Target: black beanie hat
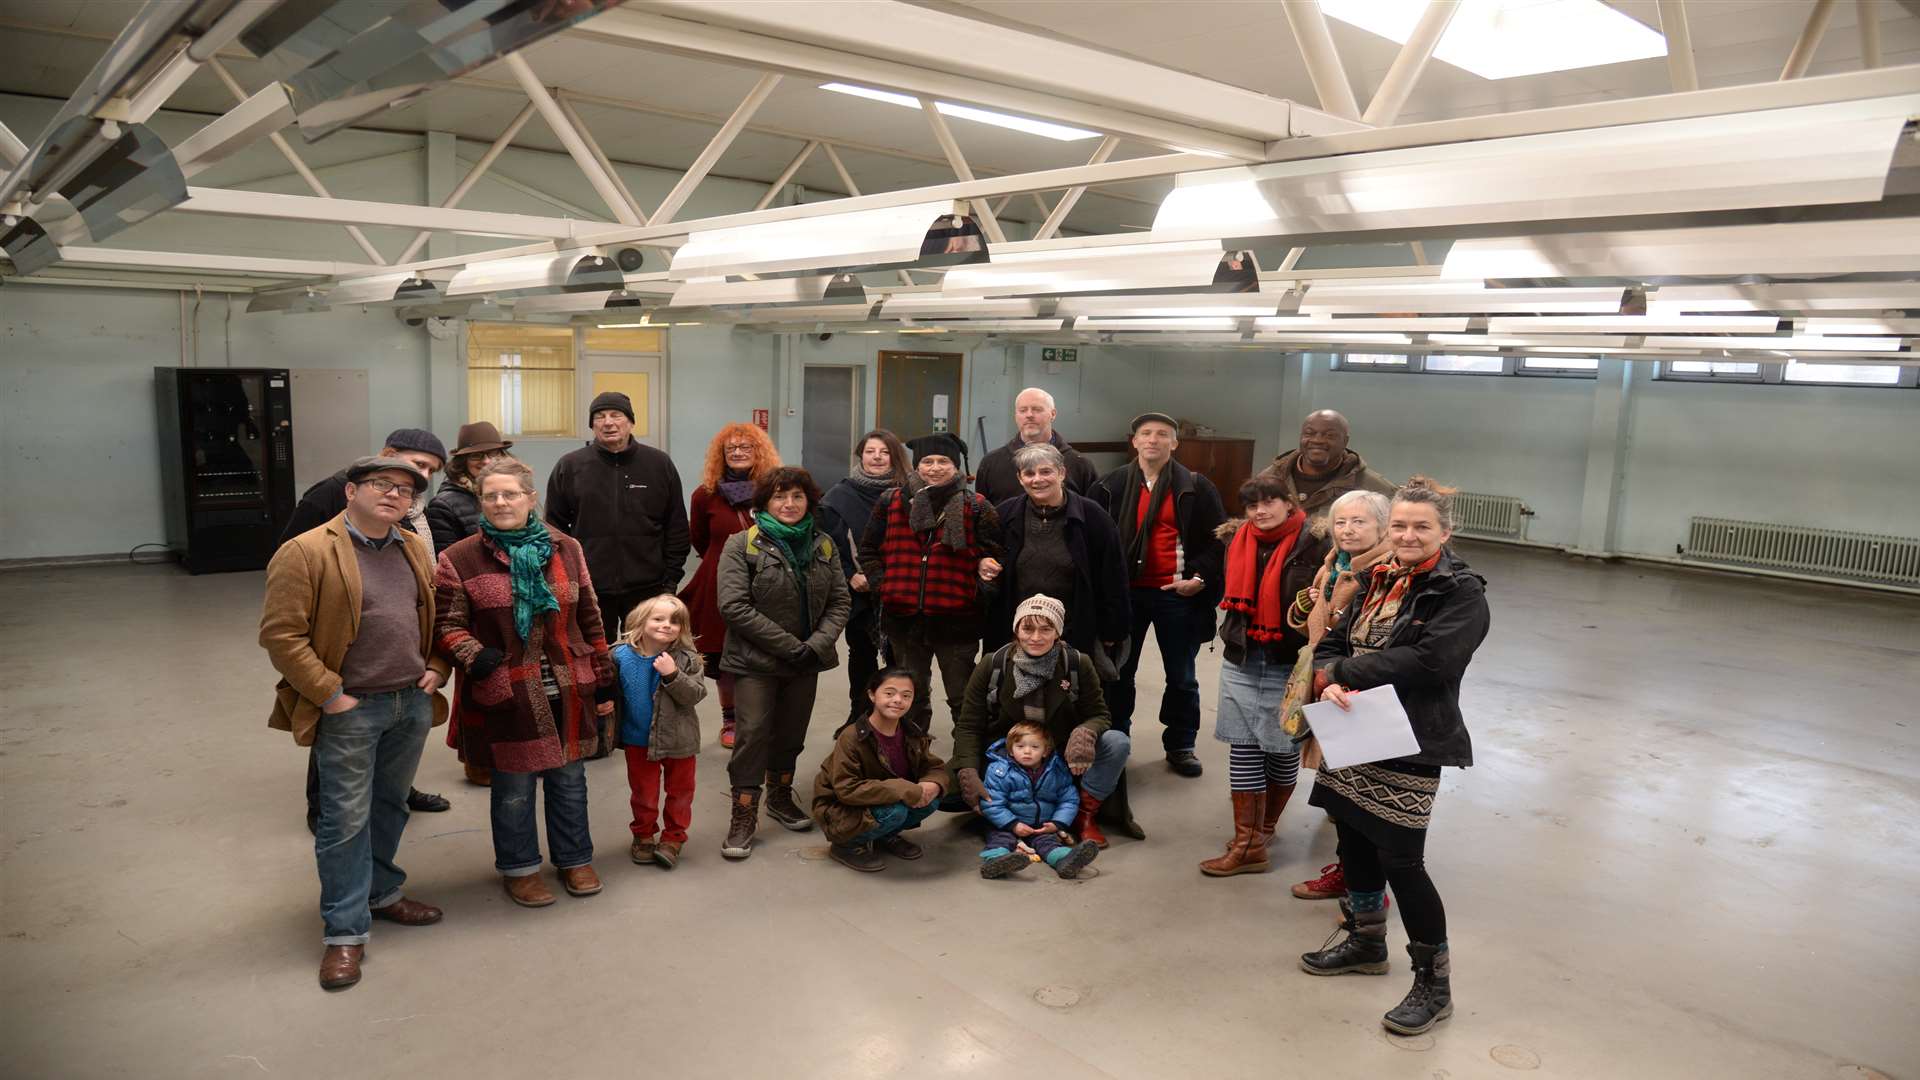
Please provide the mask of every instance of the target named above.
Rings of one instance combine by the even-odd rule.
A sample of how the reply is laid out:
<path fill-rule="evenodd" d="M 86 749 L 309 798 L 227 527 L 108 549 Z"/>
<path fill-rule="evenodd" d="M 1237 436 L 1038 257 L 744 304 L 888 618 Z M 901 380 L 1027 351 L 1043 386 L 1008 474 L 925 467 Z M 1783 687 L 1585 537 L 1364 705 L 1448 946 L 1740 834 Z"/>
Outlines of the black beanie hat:
<path fill-rule="evenodd" d="M 590 405 L 589 412 L 589 422 L 597 412 L 609 409 L 616 410 L 626 415 L 631 423 L 636 419 L 630 398 L 626 394 L 613 391 L 606 391 L 596 396 Z"/>
<path fill-rule="evenodd" d="M 430 454 L 439 459 L 443 465 L 449 460 L 449 455 L 442 441 L 432 433 L 423 429 L 408 429 L 404 428 L 395 430 L 388 435 L 383 445 L 387 447 Z"/>
<path fill-rule="evenodd" d="M 964 469 L 967 461 L 967 453 L 964 444 L 956 437 L 947 433 L 935 433 L 918 437 L 910 441 L 908 445 L 914 453 L 916 462 L 929 455 L 947 456 L 957 467 Z"/>

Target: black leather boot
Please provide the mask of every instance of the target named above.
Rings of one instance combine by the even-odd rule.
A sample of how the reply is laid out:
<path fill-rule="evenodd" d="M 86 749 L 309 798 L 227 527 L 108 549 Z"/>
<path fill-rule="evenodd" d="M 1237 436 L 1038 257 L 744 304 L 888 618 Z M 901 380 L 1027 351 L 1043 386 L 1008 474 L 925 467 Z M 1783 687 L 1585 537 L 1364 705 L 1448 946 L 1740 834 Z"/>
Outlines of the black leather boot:
<path fill-rule="evenodd" d="M 1438 1022 L 1451 1016 L 1453 1012 L 1450 990 L 1450 952 L 1446 947 L 1410 942 L 1407 947 L 1414 970 L 1414 984 L 1400 1004 L 1383 1016 L 1383 1026 L 1391 1032 L 1402 1035 L 1416 1035 L 1426 1032 Z"/>
<path fill-rule="evenodd" d="M 1340 902 L 1343 920 L 1322 950 L 1303 954 L 1300 959 L 1301 969 L 1311 974 L 1326 976 L 1350 973 L 1376 975 L 1386 974 L 1389 970 L 1388 952 L 1385 941 L 1386 931 L 1386 914 L 1384 910 L 1356 914 L 1344 897 Z M 1343 930 L 1349 935 L 1337 945 L 1332 945 L 1332 940 Z"/>

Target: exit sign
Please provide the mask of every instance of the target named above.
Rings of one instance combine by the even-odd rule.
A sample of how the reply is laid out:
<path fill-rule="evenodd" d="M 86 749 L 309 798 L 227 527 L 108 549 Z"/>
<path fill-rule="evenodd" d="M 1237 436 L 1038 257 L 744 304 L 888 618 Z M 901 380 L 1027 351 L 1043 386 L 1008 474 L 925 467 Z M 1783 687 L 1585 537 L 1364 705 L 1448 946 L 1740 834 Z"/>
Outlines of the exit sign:
<path fill-rule="evenodd" d="M 1042 360 L 1049 363 L 1058 362 L 1077 362 L 1077 348 L 1067 347 L 1042 347 Z"/>

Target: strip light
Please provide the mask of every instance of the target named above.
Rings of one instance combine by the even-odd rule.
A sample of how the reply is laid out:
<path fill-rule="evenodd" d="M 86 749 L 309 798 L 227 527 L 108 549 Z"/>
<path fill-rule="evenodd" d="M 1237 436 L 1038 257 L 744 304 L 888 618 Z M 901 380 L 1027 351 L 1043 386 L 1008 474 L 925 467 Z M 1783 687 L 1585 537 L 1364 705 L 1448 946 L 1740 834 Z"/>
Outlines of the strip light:
<path fill-rule="evenodd" d="M 1534 288 L 1488 289 L 1479 280 L 1434 282 L 1356 283 L 1333 281 L 1310 284 L 1298 308 L 1301 315 L 1435 313 L 1530 313 L 1618 314 L 1625 292 L 1623 287 L 1585 288 Z"/>
<path fill-rule="evenodd" d="M 829 270 L 864 270 L 943 266 L 986 261 L 988 254 L 976 223 L 963 216 L 959 203 L 949 200 L 694 232 L 674 254 L 667 275 L 674 280 Z"/>
<path fill-rule="evenodd" d="M 1164 318 L 1273 316 L 1280 308 L 1281 295 L 1273 293 L 1161 294 L 1141 296 L 1075 296 L 1061 299 L 1056 305 L 1055 314 L 1071 317 L 1088 316 L 1119 316 Z"/>
<path fill-rule="evenodd" d="M 1681 277 L 1889 272 L 1910 273 L 1920 269 L 1920 216 L 1856 220 L 1816 221 L 1713 227 L 1581 233 L 1457 241 L 1443 264 L 1445 276 L 1491 279 L 1610 277 L 1646 280 Z"/>
<path fill-rule="evenodd" d="M 940 114 L 1022 132 L 1064 142 L 1082 141 L 1102 137 L 1099 132 L 968 106 L 936 100 L 935 107 Z M 905 94 L 838 82 L 820 84 L 819 89 L 920 110 L 922 106 L 918 98 Z"/>
<path fill-rule="evenodd" d="M 1227 254 L 1218 241 L 1192 241 L 1180 243 L 1125 244 L 1073 249 L 995 253 L 991 263 L 956 268 L 947 273 L 942 284 L 942 294 L 952 297 L 999 296 L 1043 296 L 1064 293 L 1139 293 L 1154 290 L 1189 292 L 1210 287 L 1237 292 L 1257 291 L 1257 267 L 1246 253 Z"/>
<path fill-rule="evenodd" d="M 1489 319 L 1487 328 L 1490 333 L 1549 334 L 1607 332 L 1650 334 L 1742 334 L 1770 333 L 1778 329 L 1778 316 L 1734 316 L 1690 318 L 1675 316 L 1600 315 L 1596 316 L 1558 316 L 1498 317 Z"/>
<path fill-rule="evenodd" d="M 1311 332 L 1318 331 L 1361 334 L 1383 332 L 1463 332 L 1467 330 L 1470 320 L 1464 317 L 1402 318 L 1350 318 L 1336 319 L 1325 317 L 1277 316 L 1256 318 L 1254 322 L 1256 330 L 1294 330 Z"/>
<path fill-rule="evenodd" d="M 1081 316 L 1075 319 L 1074 329 L 1078 331 L 1141 331 L 1164 330 L 1229 331 L 1237 328 L 1238 320 L 1230 317 L 1174 317 L 1106 318 Z"/>
<path fill-rule="evenodd" d="M 1648 315 L 1753 311 L 1812 312 L 1872 312 L 1920 308 L 1920 284 L 1896 282 L 1683 286 L 1663 286 L 1649 296 Z"/>
<path fill-rule="evenodd" d="M 1793 335 L 1776 337 L 1729 337 L 1707 338 L 1671 337 L 1646 337 L 1644 344 L 1650 348 L 1706 348 L 1775 351 L 1895 352 L 1901 350 L 1902 342 L 1899 338 Z"/>

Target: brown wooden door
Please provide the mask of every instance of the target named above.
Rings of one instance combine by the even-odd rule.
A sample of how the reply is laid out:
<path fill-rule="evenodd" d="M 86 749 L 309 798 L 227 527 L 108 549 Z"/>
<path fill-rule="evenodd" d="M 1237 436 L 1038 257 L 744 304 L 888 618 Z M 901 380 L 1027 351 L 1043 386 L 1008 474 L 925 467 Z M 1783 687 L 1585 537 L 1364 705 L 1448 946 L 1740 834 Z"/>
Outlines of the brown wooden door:
<path fill-rule="evenodd" d="M 1240 516 L 1244 511 L 1238 494 L 1240 486 L 1253 475 L 1255 444 L 1251 439 L 1192 438 L 1182 440 L 1175 454 L 1175 459 L 1195 472 L 1207 476 L 1219 491 L 1229 518 Z"/>

